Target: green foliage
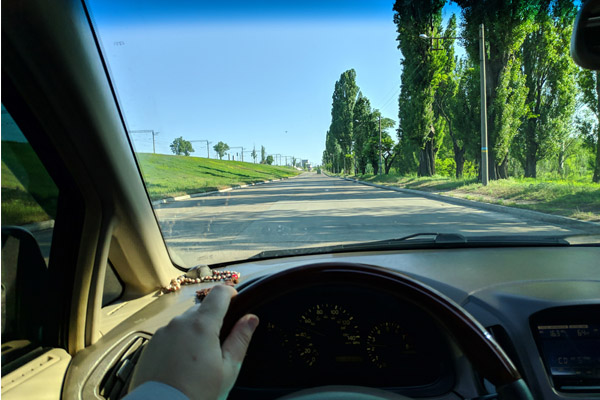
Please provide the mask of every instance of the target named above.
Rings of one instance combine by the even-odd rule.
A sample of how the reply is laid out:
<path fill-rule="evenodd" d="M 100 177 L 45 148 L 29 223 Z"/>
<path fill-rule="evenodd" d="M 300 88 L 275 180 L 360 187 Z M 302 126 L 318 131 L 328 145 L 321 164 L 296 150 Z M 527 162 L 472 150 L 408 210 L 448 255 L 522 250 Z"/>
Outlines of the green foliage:
<path fill-rule="evenodd" d="M 415 2 L 407 0 L 397 0 L 394 5 L 394 21 L 396 25 L 398 34 L 397 38 L 398 46 L 402 53 L 402 62 L 401 91 L 399 99 L 399 126 L 398 133 L 400 141 L 407 140 L 412 141 L 419 149 L 419 175 L 431 175 L 435 173 L 435 155 L 438 149 L 443 133 L 436 130 L 436 118 L 433 108 L 435 93 L 442 80 L 443 68 L 448 59 L 447 51 L 438 51 L 434 48 L 439 45 L 437 39 L 424 40 L 419 36 L 424 34 L 431 38 L 443 36 L 441 24 L 441 11 L 446 1 L 440 0 L 434 0 L 427 2 Z"/>
<path fill-rule="evenodd" d="M 525 83 L 525 78 L 520 70 L 520 61 L 516 58 L 508 61 L 499 78 L 495 91 L 495 95 L 489 109 L 493 119 L 495 129 L 488 131 L 489 148 L 494 156 L 496 161 L 496 173 L 498 177 L 507 178 L 506 165 L 511 144 L 518 131 L 523 119 L 528 111 L 526 100 L 528 89 Z"/>
<path fill-rule="evenodd" d="M 174 139 L 172 143 L 170 145 L 171 151 L 176 155 L 180 155 L 189 156 L 194 150 L 190 141 L 184 140 L 181 136 L 178 138 Z"/>
<path fill-rule="evenodd" d="M 586 128 L 589 132 L 586 132 L 586 141 L 590 147 L 594 149 L 595 156 L 593 164 L 593 175 L 592 180 L 597 183 L 600 182 L 600 71 L 594 71 L 582 70 L 578 76 L 578 81 L 581 92 L 581 100 L 589 111 L 589 115 L 593 117 L 587 121 Z"/>
<path fill-rule="evenodd" d="M 521 66 L 520 49 L 527 35 L 532 29 L 532 24 L 541 2 L 533 3 L 528 0 L 501 1 L 489 0 L 455 0 L 462 10 L 463 21 L 462 28 L 462 36 L 469 58 L 475 62 L 479 59 L 479 31 L 481 23 L 485 24 L 486 51 L 487 55 L 486 72 L 488 115 L 488 131 L 489 167 L 490 179 L 505 178 L 507 173 L 508 151 L 513 138 L 517 133 L 527 111 L 525 100 L 527 89 L 523 77 L 519 73 Z"/>
<path fill-rule="evenodd" d="M 268 155 L 265 161 L 266 164 L 271 165 L 273 164 L 274 160 L 273 156 L 272 155 Z"/>
<path fill-rule="evenodd" d="M 220 141 L 215 145 L 213 147 L 214 151 L 216 152 L 219 157 L 220 160 L 223 160 L 222 159 L 225 154 L 230 148 L 227 144 L 221 141 Z"/>
<path fill-rule="evenodd" d="M 355 151 L 357 168 L 360 173 L 364 173 L 371 154 L 367 149 L 367 145 L 376 132 L 377 127 L 371 108 L 370 101 L 359 92 L 353 112 L 354 122 L 354 131 Z"/>
<path fill-rule="evenodd" d="M 351 163 L 351 158 L 345 157 L 353 153 L 353 134 L 354 116 L 353 112 L 357 96 L 359 90 L 356 84 L 356 73 L 353 68 L 342 73 L 339 80 L 335 84 L 334 91 L 332 97 L 331 124 L 326 139 L 326 160 L 332 164 L 335 172 L 339 172 L 342 168 L 348 173 Z"/>
<path fill-rule="evenodd" d="M 263 164 L 267 163 L 266 162 L 266 150 L 264 146 L 261 146 L 261 159 L 260 163 Z"/>
<path fill-rule="evenodd" d="M 562 151 L 569 139 L 573 135 L 572 120 L 575 110 L 576 83 L 575 78 L 577 69 L 565 49 L 569 47 L 571 34 L 576 8 L 571 0 L 557 0 L 546 3 L 539 11 L 533 24 L 533 28 L 527 35 L 522 47 L 523 71 L 528 89 L 527 101 L 529 113 L 519 132 L 512 143 L 513 155 L 521 162 L 526 177 L 537 177 L 537 162 L 547 157 L 553 153 Z"/>

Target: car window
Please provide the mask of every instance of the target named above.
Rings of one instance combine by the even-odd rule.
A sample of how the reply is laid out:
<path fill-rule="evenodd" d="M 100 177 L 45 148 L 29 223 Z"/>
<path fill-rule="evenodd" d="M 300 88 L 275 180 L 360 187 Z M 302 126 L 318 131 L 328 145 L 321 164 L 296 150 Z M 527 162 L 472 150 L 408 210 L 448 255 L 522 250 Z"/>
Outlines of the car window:
<path fill-rule="evenodd" d="M 37 348 L 41 338 L 44 319 L 39 302 L 45 302 L 44 295 L 47 291 L 48 273 L 48 264 L 59 191 L 33 149 L 7 110 L 2 104 L 1 190 L 2 254 L 2 361 L 4 374 L 5 366 Z"/>
<path fill-rule="evenodd" d="M 1 212 L 2 226 L 15 225 L 24 227 L 33 233 L 41 248 L 47 262 L 49 256 L 53 225 L 57 207 L 58 195 L 58 189 L 33 149 L 7 110 L 2 104 L 1 128 L 2 142 L 1 154 L 2 160 L 2 200 L 2 207 Z"/>

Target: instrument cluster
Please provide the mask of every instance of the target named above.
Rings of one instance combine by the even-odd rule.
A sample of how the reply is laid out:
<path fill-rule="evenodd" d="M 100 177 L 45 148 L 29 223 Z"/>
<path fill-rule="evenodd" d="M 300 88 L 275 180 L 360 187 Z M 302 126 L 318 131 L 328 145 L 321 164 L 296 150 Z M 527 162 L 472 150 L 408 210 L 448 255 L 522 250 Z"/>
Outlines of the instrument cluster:
<path fill-rule="evenodd" d="M 238 382 L 238 386 L 254 387 L 299 388 L 320 385 L 357 385 L 388 388 L 415 387 L 450 388 L 453 382 L 451 347 L 444 330 L 426 312 L 390 293 L 382 293 L 366 287 L 340 286 L 317 286 L 303 289 L 284 295 L 275 302 L 264 304 L 254 311 L 261 321 L 250 345 Z"/>

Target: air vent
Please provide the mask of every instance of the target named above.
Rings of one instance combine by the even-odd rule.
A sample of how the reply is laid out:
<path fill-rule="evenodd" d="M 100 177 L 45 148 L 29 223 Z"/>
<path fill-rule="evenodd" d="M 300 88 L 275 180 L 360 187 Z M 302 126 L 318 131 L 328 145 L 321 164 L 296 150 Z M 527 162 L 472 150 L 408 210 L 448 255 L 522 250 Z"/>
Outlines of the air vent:
<path fill-rule="evenodd" d="M 137 337 L 132 343 L 123 353 L 116 363 L 112 365 L 109 371 L 102 380 L 99 387 L 99 393 L 102 398 L 109 400 L 115 400 L 120 399 L 126 395 L 128 386 L 131 379 L 133 370 L 140 356 L 145 345 L 149 339 L 142 337 Z"/>

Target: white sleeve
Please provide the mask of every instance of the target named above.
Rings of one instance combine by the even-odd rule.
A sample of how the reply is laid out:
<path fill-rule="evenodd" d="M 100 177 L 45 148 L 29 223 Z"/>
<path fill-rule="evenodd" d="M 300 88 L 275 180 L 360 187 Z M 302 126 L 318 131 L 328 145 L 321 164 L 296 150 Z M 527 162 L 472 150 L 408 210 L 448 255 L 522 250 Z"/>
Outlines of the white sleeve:
<path fill-rule="evenodd" d="M 144 383 L 131 392 L 126 395 L 122 400 L 161 400 L 165 399 L 174 400 L 189 400 L 189 398 L 176 388 L 160 382 L 152 381 Z"/>

